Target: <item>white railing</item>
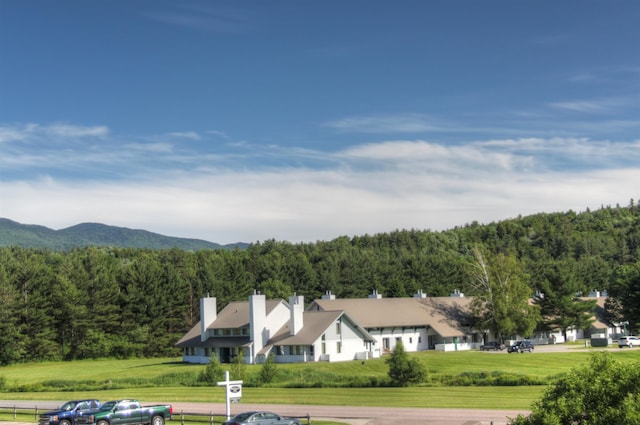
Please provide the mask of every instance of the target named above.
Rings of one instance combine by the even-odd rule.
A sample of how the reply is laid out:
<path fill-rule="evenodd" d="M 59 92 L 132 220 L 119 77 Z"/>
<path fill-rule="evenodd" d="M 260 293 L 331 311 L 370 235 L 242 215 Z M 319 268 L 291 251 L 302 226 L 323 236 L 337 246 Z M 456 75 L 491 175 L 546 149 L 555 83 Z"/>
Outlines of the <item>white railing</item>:
<path fill-rule="evenodd" d="M 443 344 L 435 344 L 435 351 L 442 351 L 446 352 L 451 351 L 466 351 L 470 350 L 474 348 L 475 343 L 447 343 Z"/>

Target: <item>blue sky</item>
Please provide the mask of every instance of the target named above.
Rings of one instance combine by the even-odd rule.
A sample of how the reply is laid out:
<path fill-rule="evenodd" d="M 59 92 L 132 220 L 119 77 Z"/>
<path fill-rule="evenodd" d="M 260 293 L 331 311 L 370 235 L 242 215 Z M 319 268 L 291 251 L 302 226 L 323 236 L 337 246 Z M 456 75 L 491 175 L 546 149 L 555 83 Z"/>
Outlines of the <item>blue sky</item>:
<path fill-rule="evenodd" d="M 474 221 L 484 223 L 541 212 L 594 209 L 640 198 L 640 1 L 375 1 L 285 1 L 168 1 L 164 0 L 54 1 L 0 0 L 0 217 L 59 229 L 83 222 L 96 222 L 221 243 L 262 241 L 268 239 L 308 242 L 404 229 L 442 230 Z"/>

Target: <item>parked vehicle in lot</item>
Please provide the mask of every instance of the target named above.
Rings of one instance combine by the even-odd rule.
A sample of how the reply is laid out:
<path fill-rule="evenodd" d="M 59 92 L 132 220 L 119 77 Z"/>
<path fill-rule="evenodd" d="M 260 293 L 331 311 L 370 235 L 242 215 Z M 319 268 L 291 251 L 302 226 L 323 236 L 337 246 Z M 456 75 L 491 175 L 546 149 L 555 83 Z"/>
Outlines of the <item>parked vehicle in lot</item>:
<path fill-rule="evenodd" d="M 500 351 L 505 349 L 505 345 L 497 341 L 491 341 L 480 346 L 480 350 L 483 351 Z"/>
<path fill-rule="evenodd" d="M 128 399 L 105 402 L 98 410 L 93 410 L 77 418 L 77 425 L 164 425 L 166 420 L 170 420 L 173 410 L 172 405 L 141 406 L 137 400 Z"/>
<path fill-rule="evenodd" d="M 264 411 L 251 411 L 238 414 L 222 424 L 224 425 L 270 425 L 274 424 L 279 425 L 301 425 L 301 422 L 297 419 L 284 417 L 272 412 Z"/>
<path fill-rule="evenodd" d="M 621 336 L 623 337 L 619 337 L 618 344 L 619 348 L 628 347 L 632 349 L 634 345 L 636 346 L 640 346 L 640 339 L 636 336 Z"/>
<path fill-rule="evenodd" d="M 532 352 L 534 349 L 534 343 L 528 340 L 524 340 L 522 341 L 518 341 L 509 347 L 507 351 L 510 353 L 519 352 L 517 353 L 522 353 L 525 351 Z"/>
<path fill-rule="evenodd" d="M 87 399 L 83 400 L 74 400 L 66 402 L 58 409 L 43 412 L 39 417 L 38 425 L 76 425 L 76 418 L 87 412 L 98 409 L 100 406 L 100 402 L 95 399 Z"/>

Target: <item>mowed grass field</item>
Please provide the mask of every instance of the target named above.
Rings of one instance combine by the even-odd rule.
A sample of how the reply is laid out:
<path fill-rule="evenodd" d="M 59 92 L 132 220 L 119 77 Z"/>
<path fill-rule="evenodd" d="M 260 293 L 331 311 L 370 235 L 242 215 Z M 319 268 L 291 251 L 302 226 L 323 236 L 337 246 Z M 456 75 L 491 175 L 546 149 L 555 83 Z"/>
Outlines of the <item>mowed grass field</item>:
<path fill-rule="evenodd" d="M 544 389 L 544 385 L 524 386 L 440 386 L 436 384 L 397 388 L 286 388 L 288 384 L 309 379 L 338 383 L 347 376 L 359 375 L 385 377 L 388 369 L 383 358 L 361 362 L 278 364 L 281 383 L 270 387 L 244 387 L 242 401 L 248 403 L 370 406 L 511 409 L 529 409 Z M 175 382 L 176 376 L 197 373 L 205 369 L 204 365 L 183 364 L 180 358 L 159 358 L 154 359 L 102 360 L 24 364 L 12 365 L 0 368 L 0 377 L 7 388 L 46 382 L 104 382 L 106 390 L 92 391 L 0 392 L 0 398 L 6 400 L 67 400 L 76 398 L 93 397 L 103 400 L 123 398 L 136 398 L 142 401 L 157 401 L 176 402 L 183 401 L 225 403 L 224 389 L 216 386 L 186 386 L 172 381 L 166 385 L 144 384 L 148 380 L 170 375 Z M 446 375 L 453 376 L 466 373 L 504 373 L 551 379 L 587 362 L 591 352 L 584 350 L 566 352 L 513 354 L 471 351 L 465 352 L 426 352 L 414 354 L 426 367 L 431 378 Z M 622 361 L 637 361 L 640 357 L 640 350 L 622 350 L 611 352 L 614 357 Z M 132 382 L 128 388 L 109 389 L 109 382 Z M 246 375 L 259 374 L 261 365 L 246 365 Z"/>

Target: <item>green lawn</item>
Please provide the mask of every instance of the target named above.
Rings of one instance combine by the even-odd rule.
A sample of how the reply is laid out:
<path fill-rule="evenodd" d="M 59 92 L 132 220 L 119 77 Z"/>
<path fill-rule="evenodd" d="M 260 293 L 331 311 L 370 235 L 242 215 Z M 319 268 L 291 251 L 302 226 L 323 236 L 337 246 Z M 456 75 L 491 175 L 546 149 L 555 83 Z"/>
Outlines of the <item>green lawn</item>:
<path fill-rule="evenodd" d="M 381 388 L 342 388 L 338 389 L 322 388 L 301 389 L 279 388 L 243 388 L 242 403 L 287 404 L 370 406 L 441 408 L 529 409 L 532 401 L 539 397 L 543 387 L 537 386 L 517 387 L 437 387 Z M 218 387 L 202 388 L 167 387 L 141 389 L 76 392 L 16 393 L 0 393 L 0 398 L 7 400 L 54 400 L 58 401 L 89 397 L 93 397 L 103 400 L 123 398 L 135 398 L 145 402 L 154 401 L 172 403 L 183 401 L 218 403 L 225 403 L 224 389 Z"/>
<path fill-rule="evenodd" d="M 243 402 L 254 403 L 332 404 L 337 405 L 409 407 L 455 407 L 505 409 L 529 409 L 532 401 L 538 398 L 545 386 L 504 386 L 500 387 L 472 386 L 422 386 L 402 388 L 269 388 L 244 386 L 243 391 Z M 171 374 L 196 373 L 204 369 L 203 365 L 182 364 L 179 358 L 107 360 L 22 364 L 0 367 L 0 377 L 6 387 L 43 382 L 70 381 L 93 381 L 106 382 L 127 379 L 150 379 Z M 511 354 L 470 351 L 449 353 L 435 352 L 424 352 L 415 355 L 426 365 L 430 376 L 455 375 L 465 372 L 499 372 L 551 379 L 586 361 L 589 352 L 539 353 Z M 0 392 L 0 398 L 7 400 L 65 400 L 80 397 L 95 397 L 100 399 L 135 398 L 145 401 L 188 401 L 224 403 L 224 390 L 220 387 L 193 387 L 174 384 L 165 386 L 137 387 L 96 391 L 36 392 Z M 287 383 L 323 378 L 337 383 L 346 376 L 360 375 L 384 377 L 388 369 L 383 359 L 350 362 L 277 365 L 284 387 Z M 637 361 L 638 353 L 632 349 L 612 352 L 615 358 L 624 361 Z M 248 365 L 247 374 L 258 374 L 261 365 Z"/>

